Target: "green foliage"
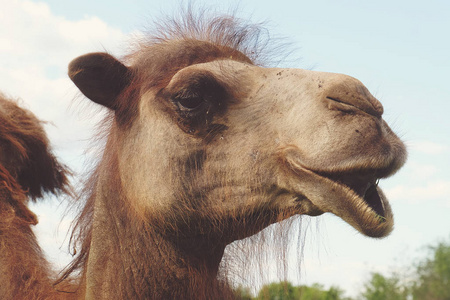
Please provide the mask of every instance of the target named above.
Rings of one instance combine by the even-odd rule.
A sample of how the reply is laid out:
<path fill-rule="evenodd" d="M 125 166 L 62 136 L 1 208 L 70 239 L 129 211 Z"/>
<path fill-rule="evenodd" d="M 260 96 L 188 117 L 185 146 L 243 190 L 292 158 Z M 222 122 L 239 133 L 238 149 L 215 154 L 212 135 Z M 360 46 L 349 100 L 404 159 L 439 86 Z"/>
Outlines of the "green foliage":
<path fill-rule="evenodd" d="M 299 299 L 298 289 L 293 286 L 290 282 L 282 282 L 278 283 L 273 283 L 263 286 L 255 299 L 260 300 L 295 300 Z"/>
<path fill-rule="evenodd" d="M 394 274 L 387 276 L 377 273 L 372 273 L 369 281 L 365 283 L 362 291 L 358 299 L 365 300 L 450 300 L 450 242 L 445 243 L 441 242 L 435 246 L 429 247 L 430 253 L 429 257 L 421 261 L 412 267 L 412 273 Z M 344 297 L 344 292 L 338 288 L 332 287 L 327 290 L 321 284 L 314 284 L 310 286 L 294 286 L 289 282 L 281 282 L 277 283 L 273 283 L 263 286 L 256 297 L 252 297 L 249 288 L 240 287 L 234 291 L 237 296 L 244 300 L 350 300 L 352 299 Z"/>
<path fill-rule="evenodd" d="M 377 273 L 373 273 L 369 282 L 365 284 L 364 289 L 361 295 L 363 300 L 404 300 L 408 299 L 419 300 L 450 300 L 450 243 L 445 243 L 441 242 L 435 246 L 429 247 L 431 254 L 425 259 L 414 266 L 411 274 L 404 274 L 403 277 L 409 277 L 409 282 L 402 280 L 399 274 L 393 274 L 389 278 Z"/>
<path fill-rule="evenodd" d="M 343 298 L 343 291 L 336 287 L 332 287 L 326 291 L 322 285 L 316 284 L 311 285 L 313 286 L 294 286 L 288 282 L 282 282 L 278 283 L 272 283 L 263 287 L 258 294 L 258 296 L 253 299 L 260 300 L 347 300 L 348 298 Z"/>
<path fill-rule="evenodd" d="M 252 296 L 250 289 L 248 287 L 240 286 L 234 290 L 234 293 L 238 299 L 243 300 L 250 300 L 254 299 Z"/>
<path fill-rule="evenodd" d="M 343 300 L 348 299 L 343 297 L 343 291 L 336 287 L 331 286 L 329 290 L 325 290 L 322 285 L 317 284 L 313 284 L 313 285 L 309 287 L 307 286 L 303 286 L 299 287 L 300 293 L 300 300 Z"/>
<path fill-rule="evenodd" d="M 378 273 L 372 273 L 371 278 L 368 283 L 364 284 L 364 289 L 362 293 L 362 298 L 366 300 L 408 300 L 408 288 L 404 287 L 401 283 L 399 278 L 397 275 L 393 275 L 390 277 L 386 277 Z"/>
<path fill-rule="evenodd" d="M 431 257 L 418 264 L 416 272 L 417 272 L 417 278 L 413 285 L 412 290 L 413 299 L 418 300 L 433 300 L 450 299 L 450 243 L 439 243 L 438 245 L 430 248 L 432 253 Z"/>

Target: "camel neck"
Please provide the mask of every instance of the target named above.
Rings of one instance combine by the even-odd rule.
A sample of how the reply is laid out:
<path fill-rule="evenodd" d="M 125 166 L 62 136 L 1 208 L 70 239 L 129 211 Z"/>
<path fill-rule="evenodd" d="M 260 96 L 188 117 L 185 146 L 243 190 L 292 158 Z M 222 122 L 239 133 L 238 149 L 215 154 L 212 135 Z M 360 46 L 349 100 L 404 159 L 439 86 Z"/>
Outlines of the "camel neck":
<path fill-rule="evenodd" d="M 167 234 L 155 229 L 157 226 L 133 222 L 123 206 L 123 199 L 116 199 L 109 193 L 109 197 L 98 197 L 95 204 L 91 243 L 87 262 L 84 273 L 87 299 L 223 299 L 229 289 L 217 279 L 219 264 L 226 246 L 200 237 L 183 237 Z M 121 207 L 114 204 L 118 203 L 122 203 Z"/>

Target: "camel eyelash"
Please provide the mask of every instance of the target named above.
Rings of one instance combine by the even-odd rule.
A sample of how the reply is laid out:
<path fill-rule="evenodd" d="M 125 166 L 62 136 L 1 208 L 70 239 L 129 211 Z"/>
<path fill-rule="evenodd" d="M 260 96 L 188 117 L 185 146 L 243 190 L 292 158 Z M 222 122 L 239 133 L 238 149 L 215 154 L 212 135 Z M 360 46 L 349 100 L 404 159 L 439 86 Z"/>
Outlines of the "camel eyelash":
<path fill-rule="evenodd" d="M 175 104 L 178 110 L 183 116 L 190 117 L 194 117 L 204 112 L 208 113 L 220 110 L 224 105 L 226 94 L 225 90 L 215 79 L 212 75 L 204 74 L 199 74 L 196 76 L 192 76 L 187 84 L 185 84 L 183 88 L 177 92 L 171 97 L 171 101 Z"/>

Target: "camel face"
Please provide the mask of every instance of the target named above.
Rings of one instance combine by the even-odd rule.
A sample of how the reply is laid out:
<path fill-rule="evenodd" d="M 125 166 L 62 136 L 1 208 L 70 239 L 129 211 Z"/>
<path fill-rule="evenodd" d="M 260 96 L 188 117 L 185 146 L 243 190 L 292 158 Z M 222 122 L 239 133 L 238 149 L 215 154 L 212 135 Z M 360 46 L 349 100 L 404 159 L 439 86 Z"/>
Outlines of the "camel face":
<path fill-rule="evenodd" d="M 393 225 L 393 217 L 389 204 L 378 185 L 378 180 L 392 174 L 402 166 L 406 157 L 406 150 L 403 144 L 382 119 L 383 107 L 358 80 L 345 75 L 294 69 L 275 69 L 258 67 L 247 62 L 224 59 L 189 65 L 176 71 L 164 84 L 154 85 L 140 83 L 132 122 L 121 125 L 117 102 L 106 102 L 119 92 L 107 90 L 105 99 L 100 91 L 109 84 L 99 84 L 100 90 L 90 80 L 88 89 L 83 83 L 87 69 L 100 69 L 85 66 L 92 60 L 101 65 L 108 59 L 107 81 L 114 81 L 111 76 L 122 72 L 127 81 L 132 71 L 113 58 L 100 54 L 91 54 L 73 62 L 69 71 L 73 80 L 90 99 L 116 110 L 116 126 L 112 132 L 117 148 L 118 171 L 124 196 L 140 216 L 165 220 L 160 223 L 189 235 L 226 235 L 228 242 L 251 235 L 269 225 L 296 214 L 318 215 L 328 211 L 335 214 L 364 234 L 379 238 L 390 233 Z M 118 66 L 115 73 L 110 71 L 114 64 Z M 113 87 L 127 85 L 121 81 Z M 102 56 L 97 62 L 94 57 Z"/>
<path fill-rule="evenodd" d="M 261 224 L 253 223 L 248 235 L 279 218 L 271 215 L 268 210 L 287 217 L 296 214 L 318 215 L 324 212 L 332 212 L 365 234 L 372 236 L 385 236 L 392 230 L 393 220 L 389 204 L 377 185 L 378 179 L 391 175 L 405 162 L 405 147 L 381 118 L 383 107 L 358 80 L 343 75 L 291 69 L 266 69 L 235 61 L 217 61 L 188 67 L 179 71 L 163 90 L 146 92 L 140 102 L 140 116 L 130 130 L 130 138 L 125 140 L 122 152 L 122 180 L 127 183 L 128 198 L 139 199 L 140 204 L 150 211 L 173 213 L 175 204 L 184 207 L 172 218 L 188 220 L 210 216 L 212 211 L 220 218 L 231 217 L 244 220 L 259 210 L 264 217 L 257 218 Z M 150 153 L 141 157 L 135 153 Z M 147 178 L 144 185 L 139 178 Z"/>

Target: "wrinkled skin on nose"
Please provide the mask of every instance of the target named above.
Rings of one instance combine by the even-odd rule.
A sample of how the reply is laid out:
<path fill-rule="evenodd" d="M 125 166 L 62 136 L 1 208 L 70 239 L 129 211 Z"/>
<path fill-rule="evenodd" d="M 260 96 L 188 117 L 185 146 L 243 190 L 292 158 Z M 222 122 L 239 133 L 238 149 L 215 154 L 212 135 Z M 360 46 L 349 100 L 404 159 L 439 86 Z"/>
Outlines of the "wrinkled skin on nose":
<path fill-rule="evenodd" d="M 383 115 L 383 108 L 380 102 L 375 97 L 371 95 L 367 88 L 360 82 L 354 78 L 343 75 L 334 74 L 328 83 L 324 93 L 326 98 L 335 102 L 336 103 L 331 102 L 329 108 L 334 109 L 341 110 L 349 113 L 356 109 L 379 118 Z"/>
<path fill-rule="evenodd" d="M 273 126 L 278 128 L 275 141 L 278 147 L 275 151 L 283 162 L 279 183 L 284 189 L 297 192 L 296 203 L 302 213 L 313 215 L 328 212 L 336 214 L 358 230 L 367 235 L 378 237 L 387 235 L 392 229 L 393 219 L 389 203 L 378 185 L 378 179 L 393 175 L 406 161 L 406 150 L 404 145 L 382 118 L 383 108 L 381 104 L 360 81 L 346 75 L 289 69 L 268 69 L 260 82 L 260 93 L 276 91 L 272 99 L 280 117 L 273 121 Z"/>
<path fill-rule="evenodd" d="M 390 164 L 395 161 L 392 167 L 395 171 L 402 164 L 403 158 L 398 161 L 394 157 L 402 157 L 403 145 L 382 118 L 383 108 L 380 102 L 374 97 L 370 93 L 362 83 L 347 75 L 290 69 L 267 69 L 267 78 L 272 78 L 277 80 L 264 79 L 261 83 L 260 93 L 275 91 L 274 96 L 270 97 L 274 103 L 272 105 L 283 117 L 273 121 L 273 126 L 279 128 L 279 133 L 280 144 L 289 145 L 295 148 L 295 160 L 309 169 L 321 172 L 334 172 L 345 171 L 349 169 L 379 169 L 380 175 L 384 175 L 382 169 L 389 168 Z M 267 120 L 274 119 L 267 116 Z"/>

